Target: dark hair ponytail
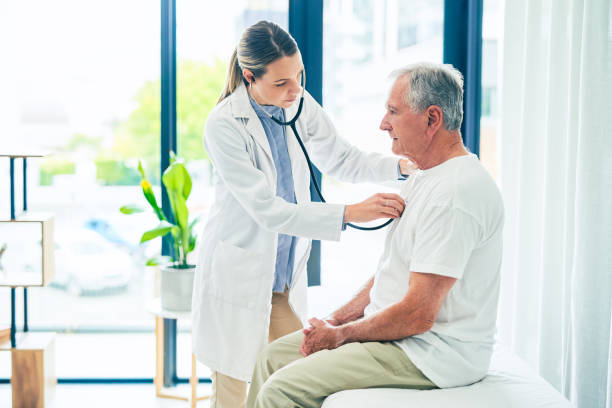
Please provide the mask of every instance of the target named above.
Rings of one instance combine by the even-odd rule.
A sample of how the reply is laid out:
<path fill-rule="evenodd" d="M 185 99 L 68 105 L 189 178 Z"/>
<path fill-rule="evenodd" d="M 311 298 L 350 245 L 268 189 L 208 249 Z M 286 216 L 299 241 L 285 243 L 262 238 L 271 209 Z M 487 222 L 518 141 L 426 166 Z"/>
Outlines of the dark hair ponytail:
<path fill-rule="evenodd" d="M 257 79 L 266 73 L 267 65 L 285 56 L 293 56 L 298 50 L 297 44 L 291 35 L 275 23 L 266 21 L 261 21 L 245 29 L 239 42 L 230 59 L 226 81 L 218 103 L 234 92 L 236 88 L 240 85 L 240 81 L 244 79 L 242 73 L 242 69 L 249 69 Z"/>
<path fill-rule="evenodd" d="M 232 93 L 239 85 L 242 78 L 242 71 L 238 62 L 237 55 L 237 48 L 233 52 L 229 62 L 226 79 L 223 90 L 220 97 L 217 102 L 218 103 L 220 102 Z"/>

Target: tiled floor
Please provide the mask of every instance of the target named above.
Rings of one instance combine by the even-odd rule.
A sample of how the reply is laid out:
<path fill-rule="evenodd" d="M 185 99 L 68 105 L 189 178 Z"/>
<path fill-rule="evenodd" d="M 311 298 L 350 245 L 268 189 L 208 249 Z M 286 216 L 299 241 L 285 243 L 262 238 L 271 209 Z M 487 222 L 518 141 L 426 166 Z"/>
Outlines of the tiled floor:
<path fill-rule="evenodd" d="M 190 404 L 186 401 L 159 398 L 155 397 L 155 391 L 152 384 L 140 384 L 134 385 L 130 384 L 94 385 L 71 385 L 61 384 L 56 386 L 55 392 L 50 404 L 46 408 L 128 408 L 189 408 Z M 0 408 L 11 408 L 11 388 L 9 384 L 0 384 Z M 210 393 L 210 384 L 201 384 L 198 388 L 198 394 L 202 396 Z M 209 408 L 209 403 L 208 399 L 197 403 L 197 408 Z M 179 389 L 187 394 L 189 390 L 188 385 L 179 385 Z"/>

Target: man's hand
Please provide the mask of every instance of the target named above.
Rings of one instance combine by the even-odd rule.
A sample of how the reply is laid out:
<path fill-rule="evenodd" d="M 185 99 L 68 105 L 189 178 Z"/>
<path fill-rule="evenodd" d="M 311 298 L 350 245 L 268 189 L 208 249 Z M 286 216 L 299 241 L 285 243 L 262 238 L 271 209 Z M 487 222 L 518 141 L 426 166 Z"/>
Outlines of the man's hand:
<path fill-rule="evenodd" d="M 332 350 L 342 345 L 343 341 L 339 328 L 331 324 L 333 321 L 325 321 L 315 318 L 311 318 L 309 321 L 311 327 L 303 329 L 304 337 L 300 350 L 300 353 L 305 357 L 311 354 L 324 349 Z"/>

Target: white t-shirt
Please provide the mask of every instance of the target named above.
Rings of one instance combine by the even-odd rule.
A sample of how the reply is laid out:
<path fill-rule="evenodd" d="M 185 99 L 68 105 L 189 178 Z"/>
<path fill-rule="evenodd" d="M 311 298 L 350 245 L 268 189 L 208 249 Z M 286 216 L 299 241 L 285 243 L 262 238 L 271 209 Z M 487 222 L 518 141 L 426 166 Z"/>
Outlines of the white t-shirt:
<path fill-rule="evenodd" d="M 370 303 L 363 312 L 368 316 L 403 299 L 408 291 L 410 272 L 428 273 L 452 277 L 457 279 L 443 303 L 432 328 L 427 332 L 402 339 L 395 342 L 424 374 L 440 388 L 461 386 L 477 382 L 485 376 L 489 366 L 495 331 L 502 249 L 503 202 L 497 185 L 474 154 L 453 158 L 435 167 L 412 174 L 402 187 L 401 194 L 407 201 L 403 215 L 391 225 L 370 294 Z"/>

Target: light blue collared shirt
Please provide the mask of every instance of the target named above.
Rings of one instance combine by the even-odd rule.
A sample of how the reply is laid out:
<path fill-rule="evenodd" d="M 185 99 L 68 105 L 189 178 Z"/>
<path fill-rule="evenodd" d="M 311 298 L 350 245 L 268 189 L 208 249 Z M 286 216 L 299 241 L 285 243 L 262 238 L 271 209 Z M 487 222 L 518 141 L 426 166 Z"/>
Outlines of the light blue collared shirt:
<path fill-rule="evenodd" d="M 268 113 L 285 122 L 284 110 L 276 106 L 260 106 L 250 98 L 251 104 L 260 120 L 266 134 L 270 147 L 277 174 L 277 184 L 276 195 L 291 203 L 296 203 L 294 184 L 292 173 L 291 162 L 288 151 L 286 137 L 286 127 L 277 124 L 263 112 L 264 108 Z M 284 292 L 285 288 L 291 286 L 295 252 L 296 239 L 294 236 L 283 234 L 278 234 L 278 241 L 273 292 Z"/>

